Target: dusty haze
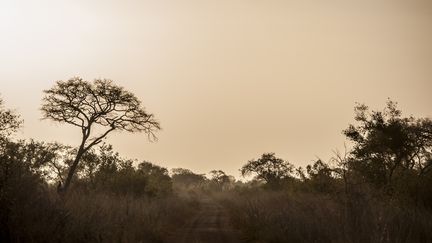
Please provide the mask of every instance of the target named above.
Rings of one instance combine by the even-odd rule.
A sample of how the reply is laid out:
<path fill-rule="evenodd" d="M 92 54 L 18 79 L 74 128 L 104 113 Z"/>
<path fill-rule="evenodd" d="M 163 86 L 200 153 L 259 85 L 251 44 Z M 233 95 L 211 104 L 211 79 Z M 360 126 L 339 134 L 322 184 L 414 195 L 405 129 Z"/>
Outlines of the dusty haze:
<path fill-rule="evenodd" d="M 80 134 L 76 128 L 40 120 L 41 114 L 39 110 L 43 90 L 51 87 L 55 81 L 80 76 L 88 80 L 95 78 L 109 78 L 133 92 L 142 100 L 147 110 L 155 114 L 163 127 L 157 143 L 149 143 L 144 135 L 123 133 L 110 135 L 108 140 L 123 156 L 148 160 L 166 167 L 183 167 L 204 173 L 212 169 L 221 169 L 236 176 L 241 165 L 265 152 L 273 152 L 297 165 L 304 165 L 319 157 L 328 160 L 334 149 L 343 149 L 345 140 L 341 132 L 353 119 L 353 106 L 356 101 L 365 103 L 374 108 L 383 108 L 388 96 L 398 102 L 405 113 L 421 117 L 432 117 L 432 2 L 415 0 L 395 1 L 366 0 L 360 1 L 219 0 L 193 1 L 36 1 L 2 0 L 0 4 L 0 92 L 8 107 L 16 108 L 26 121 L 19 137 L 49 141 L 58 141 L 72 145 L 78 144 Z"/>

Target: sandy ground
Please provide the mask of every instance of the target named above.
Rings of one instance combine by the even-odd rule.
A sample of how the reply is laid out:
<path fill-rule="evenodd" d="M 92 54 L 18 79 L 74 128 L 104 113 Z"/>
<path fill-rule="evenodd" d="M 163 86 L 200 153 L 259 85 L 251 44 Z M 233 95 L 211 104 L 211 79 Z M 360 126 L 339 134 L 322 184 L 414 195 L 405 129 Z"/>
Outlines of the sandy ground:
<path fill-rule="evenodd" d="M 210 198 L 202 198 L 202 206 L 200 212 L 187 224 L 183 227 L 179 229 L 171 236 L 167 242 L 171 243 L 236 243 L 241 242 L 238 237 L 238 232 L 235 231 L 230 224 L 228 215 L 222 207 Z"/>

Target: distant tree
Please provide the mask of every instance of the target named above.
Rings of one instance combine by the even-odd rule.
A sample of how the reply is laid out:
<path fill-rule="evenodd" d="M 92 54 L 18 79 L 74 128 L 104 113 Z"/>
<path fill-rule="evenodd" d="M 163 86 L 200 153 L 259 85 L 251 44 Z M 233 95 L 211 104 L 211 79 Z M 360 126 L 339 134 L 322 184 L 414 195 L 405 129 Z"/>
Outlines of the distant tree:
<path fill-rule="evenodd" d="M 210 171 L 210 178 L 211 182 L 213 182 L 219 190 L 225 190 L 233 187 L 235 182 L 235 178 L 232 176 L 227 175 L 224 171 L 220 170 L 214 170 Z"/>
<path fill-rule="evenodd" d="M 319 159 L 312 165 L 307 165 L 306 168 L 307 173 L 310 179 L 311 178 L 326 177 L 326 178 L 331 177 L 332 177 L 332 170 L 329 165 L 325 163 L 320 159 Z"/>
<path fill-rule="evenodd" d="M 145 193 L 149 196 L 158 196 L 170 194 L 172 190 L 172 180 L 166 168 L 162 167 L 146 161 L 142 161 L 138 166 L 137 172 L 141 175 L 145 176 L 147 179 L 147 184 L 145 189 Z"/>
<path fill-rule="evenodd" d="M 113 153 L 110 149 L 106 154 L 99 154 L 100 164 L 95 168 L 93 179 L 93 186 L 96 190 L 100 191 L 113 193 L 119 195 L 131 195 L 140 197 L 143 196 L 154 197 L 167 195 L 172 192 L 172 181 L 168 174 L 168 170 L 164 168 L 146 161 L 141 162 L 136 166 L 132 165 L 137 161 L 123 159 L 119 158 L 117 153 Z M 87 172 L 84 178 L 90 179 Z M 112 146 L 106 146 L 109 150 Z"/>
<path fill-rule="evenodd" d="M 166 168 L 159 166 L 147 161 L 142 161 L 138 166 L 138 171 L 146 175 L 164 175 L 168 176 L 168 171 Z"/>
<path fill-rule="evenodd" d="M 197 174 L 188 169 L 180 168 L 175 168 L 171 170 L 172 178 L 174 184 L 188 189 L 192 188 L 196 188 L 201 186 L 206 182 L 206 178 L 205 175 L 201 174 Z"/>
<path fill-rule="evenodd" d="M 213 170 L 209 172 L 211 173 L 210 174 L 211 180 L 217 183 L 222 184 L 228 180 L 228 177 L 224 171 L 220 170 Z"/>
<path fill-rule="evenodd" d="M 274 186 L 279 185 L 282 180 L 291 177 L 291 173 L 294 171 L 294 166 L 288 162 L 282 159 L 275 157 L 275 153 L 265 153 L 259 159 L 255 160 L 251 160 L 240 169 L 242 176 L 246 176 L 251 174 L 255 174 L 257 179 L 264 180 L 268 184 Z"/>
<path fill-rule="evenodd" d="M 10 133 L 16 132 L 18 128 L 22 125 L 23 121 L 21 120 L 19 115 L 15 114 L 12 110 L 4 108 L 3 101 L 0 97 L 0 137 L 4 138 L 10 135 L 12 134 Z"/>
<path fill-rule="evenodd" d="M 320 158 L 316 162 L 311 165 L 306 166 L 306 170 L 308 175 L 308 179 L 305 181 L 309 182 L 313 189 L 319 192 L 329 192 L 333 189 L 333 185 L 335 181 L 335 177 L 332 175 L 335 174 L 339 175 L 339 171 L 336 169 L 331 168 L 328 164 L 324 163 Z"/>
<path fill-rule="evenodd" d="M 397 107 L 397 103 L 389 100 L 384 110 L 380 111 L 370 111 L 366 105 L 358 104 L 355 108 L 355 119 L 358 124 L 349 126 L 343 133 L 354 143 L 350 165 L 350 169 L 358 172 L 368 181 L 379 186 L 387 186 L 392 184 L 396 175 L 406 173 L 415 173 L 420 176 L 422 176 L 432 171 L 432 121 L 426 118 L 418 119 L 411 117 L 402 117 L 401 112 Z"/>
<path fill-rule="evenodd" d="M 67 191 L 81 159 L 84 154 L 95 145 L 101 143 L 108 134 L 113 131 L 143 132 L 149 135 L 149 138 L 156 138 L 154 132 L 160 129 L 159 123 L 155 120 L 153 115 L 146 112 L 135 95 L 114 84 L 111 80 L 103 79 L 97 79 L 92 82 L 85 81 L 77 77 L 64 81 L 57 81 L 54 87 L 45 91 L 45 95 L 41 109 L 43 113 L 43 118 L 53 120 L 57 122 L 66 123 L 80 128 L 82 135 L 81 142 L 77 150 L 76 155 L 69 169 L 64 186 L 64 191 Z M 105 131 L 98 135 L 92 135 L 97 127 Z"/>

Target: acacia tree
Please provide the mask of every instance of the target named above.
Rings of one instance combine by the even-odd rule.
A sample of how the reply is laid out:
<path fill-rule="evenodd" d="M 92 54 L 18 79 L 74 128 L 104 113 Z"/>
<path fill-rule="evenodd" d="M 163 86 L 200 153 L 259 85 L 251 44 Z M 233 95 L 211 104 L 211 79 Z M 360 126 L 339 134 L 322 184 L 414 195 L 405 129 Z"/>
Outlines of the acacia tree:
<path fill-rule="evenodd" d="M 78 165 L 83 155 L 94 146 L 102 142 L 111 131 L 144 132 L 149 136 L 149 139 L 156 139 L 154 132 L 160 129 L 159 123 L 154 119 L 154 115 L 147 113 L 135 95 L 121 87 L 114 84 L 111 80 L 105 79 L 97 79 L 92 82 L 85 81 L 77 76 L 66 81 L 57 81 L 55 85 L 50 89 L 44 91 L 45 95 L 41 108 L 44 119 L 50 119 L 57 122 L 66 123 L 80 128 L 82 135 L 81 142 L 77 150 L 75 158 L 69 169 L 62 191 L 66 191 L 69 187 Z M 93 134 L 96 128 L 104 131 L 99 134 Z"/>
<path fill-rule="evenodd" d="M 246 176 L 252 174 L 252 173 L 256 174 L 256 179 L 264 180 L 267 184 L 275 186 L 279 185 L 280 181 L 283 179 L 290 177 L 291 173 L 293 172 L 294 166 L 288 162 L 282 159 L 275 157 L 275 153 L 266 153 L 261 156 L 261 158 L 256 160 L 251 160 L 240 169 L 242 176 Z"/>

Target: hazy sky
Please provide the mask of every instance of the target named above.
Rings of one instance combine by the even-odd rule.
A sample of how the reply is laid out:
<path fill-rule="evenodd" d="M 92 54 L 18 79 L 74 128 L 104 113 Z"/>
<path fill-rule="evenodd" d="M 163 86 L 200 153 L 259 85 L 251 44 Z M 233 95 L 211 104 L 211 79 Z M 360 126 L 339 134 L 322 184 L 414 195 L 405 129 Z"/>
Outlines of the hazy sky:
<path fill-rule="evenodd" d="M 353 119 L 353 107 L 356 101 L 364 102 L 374 108 L 383 108 L 388 96 L 398 102 L 405 113 L 425 117 L 432 117 L 432 2 L 412 0 L 330 0 L 300 1 L 280 0 L 140 0 L 94 1 L 0 0 L 0 92 L 8 107 L 14 108 L 25 118 L 25 126 L 18 136 L 47 141 L 59 141 L 72 145 L 78 145 L 80 133 L 77 128 L 41 120 L 40 106 L 43 90 L 51 87 L 55 81 L 77 76 L 90 80 L 97 78 L 109 78 L 133 92 L 142 100 L 148 111 L 154 113 L 163 127 L 157 143 L 149 143 L 143 134 L 111 134 L 108 140 L 125 157 L 145 159 L 170 168 L 183 167 L 204 173 L 212 169 L 221 169 L 238 177 L 238 170 L 247 160 L 258 157 L 265 152 L 273 152 L 297 165 L 304 165 L 319 157 L 327 161 L 335 148 L 343 149 L 345 140 L 341 132 Z"/>

